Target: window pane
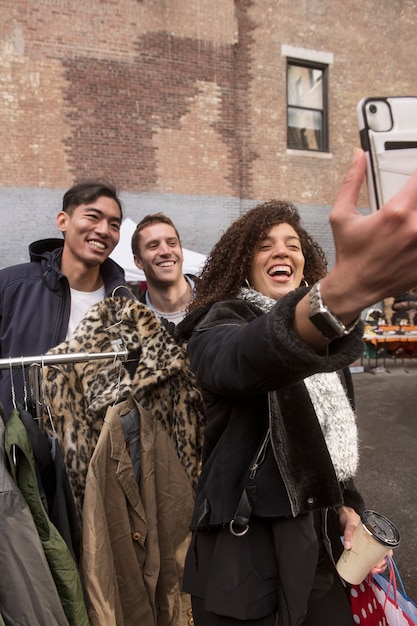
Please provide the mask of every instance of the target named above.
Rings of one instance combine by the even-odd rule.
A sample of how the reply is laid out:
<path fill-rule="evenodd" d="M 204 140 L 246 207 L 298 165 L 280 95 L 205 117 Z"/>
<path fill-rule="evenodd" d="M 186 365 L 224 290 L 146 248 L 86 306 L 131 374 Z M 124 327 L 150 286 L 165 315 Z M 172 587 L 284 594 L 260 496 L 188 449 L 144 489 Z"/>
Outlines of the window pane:
<path fill-rule="evenodd" d="M 298 109 L 294 107 L 288 107 L 288 148 L 318 150 L 323 149 L 323 119 L 322 112 L 302 109 Z"/>
<path fill-rule="evenodd" d="M 320 69 L 304 67 L 290 64 L 288 67 L 288 104 L 293 105 L 319 109 L 323 109 L 323 90 L 322 85 L 323 71 Z"/>

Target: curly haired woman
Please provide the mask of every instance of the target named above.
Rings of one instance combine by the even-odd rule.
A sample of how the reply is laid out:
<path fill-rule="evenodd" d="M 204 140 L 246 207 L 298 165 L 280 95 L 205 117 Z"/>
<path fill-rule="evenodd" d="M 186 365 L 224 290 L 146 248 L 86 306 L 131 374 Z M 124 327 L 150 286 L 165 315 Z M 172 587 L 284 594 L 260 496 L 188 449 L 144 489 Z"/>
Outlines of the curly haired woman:
<path fill-rule="evenodd" d="M 349 626 L 353 624 L 346 585 L 338 575 L 334 565 L 342 549 L 341 535 L 348 550 L 364 504 L 352 481 L 358 465 L 357 437 L 349 366 L 362 351 L 362 327 L 358 320 L 362 310 L 391 293 L 417 283 L 417 248 L 417 176 L 380 211 L 363 217 L 355 208 L 365 169 L 364 153 L 358 150 L 330 216 L 336 249 L 336 264 L 327 274 L 324 252 L 302 227 L 297 210 L 291 203 L 274 201 L 256 206 L 232 224 L 213 249 L 200 278 L 190 312 L 179 328 L 188 342 L 189 358 L 203 391 L 207 421 L 202 466 L 192 523 L 193 539 L 187 556 L 184 588 L 192 597 L 195 626 L 297 626 Z M 381 561 L 372 571 L 382 571 L 386 565 Z"/>

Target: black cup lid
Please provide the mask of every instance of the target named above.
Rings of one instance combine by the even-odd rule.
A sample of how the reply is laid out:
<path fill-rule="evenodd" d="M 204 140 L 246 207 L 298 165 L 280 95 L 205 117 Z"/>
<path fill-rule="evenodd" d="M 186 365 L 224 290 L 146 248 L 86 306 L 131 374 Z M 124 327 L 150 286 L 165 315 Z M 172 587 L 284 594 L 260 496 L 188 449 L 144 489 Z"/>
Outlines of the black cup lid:
<path fill-rule="evenodd" d="M 392 522 L 382 515 L 372 510 L 366 510 L 362 515 L 362 522 L 367 529 L 374 537 L 378 541 L 390 547 L 396 547 L 400 541 L 400 535 L 398 530 Z"/>

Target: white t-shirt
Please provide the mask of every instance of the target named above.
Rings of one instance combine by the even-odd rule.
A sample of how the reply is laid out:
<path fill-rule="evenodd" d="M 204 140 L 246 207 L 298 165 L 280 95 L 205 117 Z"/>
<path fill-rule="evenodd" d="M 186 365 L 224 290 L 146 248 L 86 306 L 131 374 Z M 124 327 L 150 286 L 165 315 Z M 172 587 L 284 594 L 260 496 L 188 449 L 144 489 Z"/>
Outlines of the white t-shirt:
<path fill-rule="evenodd" d="M 71 296 L 71 308 L 69 322 L 67 331 L 66 340 L 70 338 L 79 323 L 85 316 L 89 308 L 104 298 L 105 294 L 105 290 L 104 285 L 95 291 L 91 292 L 80 291 L 70 288 Z"/>

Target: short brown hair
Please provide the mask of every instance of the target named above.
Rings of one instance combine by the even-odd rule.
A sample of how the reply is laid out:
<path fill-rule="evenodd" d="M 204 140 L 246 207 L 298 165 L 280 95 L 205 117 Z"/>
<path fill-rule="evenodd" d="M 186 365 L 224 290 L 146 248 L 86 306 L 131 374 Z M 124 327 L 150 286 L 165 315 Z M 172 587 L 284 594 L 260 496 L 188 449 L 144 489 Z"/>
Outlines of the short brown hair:
<path fill-rule="evenodd" d="M 135 230 L 132 236 L 131 242 L 132 252 L 136 257 L 140 257 L 139 250 L 139 233 L 146 227 L 152 224 L 162 223 L 166 224 L 170 226 L 174 229 L 180 245 L 181 247 L 181 240 L 177 229 L 171 219 L 162 212 L 156 212 L 158 213 L 150 214 L 146 215 L 137 225 Z"/>

